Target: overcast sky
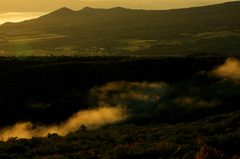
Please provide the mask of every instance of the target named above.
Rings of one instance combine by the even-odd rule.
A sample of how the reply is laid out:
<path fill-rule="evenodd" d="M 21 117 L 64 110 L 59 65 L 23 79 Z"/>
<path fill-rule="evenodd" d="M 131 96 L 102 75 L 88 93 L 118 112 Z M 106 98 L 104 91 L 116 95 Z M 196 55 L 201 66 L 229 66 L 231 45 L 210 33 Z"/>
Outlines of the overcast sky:
<path fill-rule="evenodd" d="M 119 6 L 136 9 L 161 9 L 184 8 L 188 7 L 197 6 L 201 6 L 211 4 L 221 3 L 226 2 L 233 1 L 235 0 L 0 0 L 0 13 L 13 12 L 49 12 L 57 9 L 63 7 L 68 7 L 75 10 L 79 10 L 87 6 L 97 8 L 109 8 Z"/>

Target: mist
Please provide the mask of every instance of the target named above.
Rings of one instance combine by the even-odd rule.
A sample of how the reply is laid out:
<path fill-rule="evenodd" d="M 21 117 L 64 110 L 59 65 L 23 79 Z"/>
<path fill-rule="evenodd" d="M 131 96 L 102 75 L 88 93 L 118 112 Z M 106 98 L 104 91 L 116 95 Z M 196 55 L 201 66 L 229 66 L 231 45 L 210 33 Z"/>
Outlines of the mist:
<path fill-rule="evenodd" d="M 82 124 L 87 126 L 88 130 L 96 129 L 107 124 L 110 124 L 119 122 L 124 120 L 128 117 L 127 114 L 126 110 L 122 107 L 102 107 L 100 108 L 80 111 L 75 114 L 66 121 L 63 122 L 59 125 L 55 125 L 55 124 L 47 126 L 43 125 L 38 125 L 31 122 L 21 122 L 17 123 L 13 126 L 10 126 L 6 127 L 0 131 L 0 138 L 4 140 L 6 140 L 11 137 L 26 138 L 30 139 L 31 138 L 35 136 L 43 136 L 41 137 L 48 135 L 48 133 L 56 133 L 62 136 L 74 131 L 78 130 Z"/>
<path fill-rule="evenodd" d="M 227 58 L 225 63 L 208 72 L 202 71 L 197 73 L 191 78 L 174 83 L 158 82 L 146 82 L 148 81 L 139 82 L 121 81 L 108 83 L 100 87 L 91 88 L 89 95 L 89 100 L 91 104 L 101 107 L 107 105 L 112 107 L 121 106 L 128 109 L 129 117 L 130 121 L 140 120 L 140 122 L 144 122 L 146 120 L 153 120 L 157 119 L 166 122 L 177 122 L 183 120 L 181 118 L 191 120 L 195 117 L 201 117 L 208 113 L 208 111 L 214 112 L 223 110 L 230 111 L 231 107 L 237 106 L 239 101 L 238 97 L 240 94 L 240 83 L 235 81 L 240 79 L 240 60 L 233 58 Z M 203 114 L 199 114 L 199 110 L 203 112 Z M 225 80 L 226 78 L 231 80 Z"/>
<path fill-rule="evenodd" d="M 56 133 L 60 135 L 65 135 L 78 129 L 83 124 L 89 128 L 87 129 L 96 129 L 109 124 L 138 122 L 150 121 L 167 122 L 183 122 L 200 118 L 212 113 L 220 111 L 220 112 L 231 111 L 232 107 L 239 107 L 238 105 L 240 101 L 239 97 L 240 93 L 240 85 L 238 81 L 240 80 L 240 60 L 233 58 L 227 58 L 225 63 L 208 72 L 204 71 L 198 72 L 193 77 L 175 83 L 139 81 L 140 82 L 124 81 L 120 81 L 110 82 L 103 85 L 94 87 L 88 91 L 88 102 L 91 107 L 87 110 L 81 110 L 73 115 L 66 121 L 61 122 L 59 125 L 55 124 L 49 125 L 38 125 L 31 122 L 21 122 L 14 124 L 16 125 L 6 127 L 0 131 L 0 136 L 6 141 L 9 137 L 30 138 L 34 136 L 45 136 L 49 133 Z"/>
<path fill-rule="evenodd" d="M 216 75 L 226 79 L 239 80 L 240 80 L 240 61 L 238 59 L 232 58 L 228 58 L 224 64 L 218 67 L 212 72 L 216 74 Z"/>

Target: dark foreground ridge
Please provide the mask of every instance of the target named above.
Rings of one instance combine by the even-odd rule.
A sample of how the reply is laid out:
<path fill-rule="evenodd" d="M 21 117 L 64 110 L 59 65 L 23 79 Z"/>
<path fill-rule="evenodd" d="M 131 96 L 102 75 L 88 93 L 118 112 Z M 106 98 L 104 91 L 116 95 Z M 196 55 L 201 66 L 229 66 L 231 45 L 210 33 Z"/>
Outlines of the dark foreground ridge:
<path fill-rule="evenodd" d="M 238 159 L 240 155 L 240 127 L 240 112 L 235 110 L 235 112 L 218 115 L 206 118 L 190 123 L 181 123 L 173 125 L 153 123 L 143 126 L 130 124 L 115 126 L 110 126 L 89 132 L 85 126 L 80 127 L 78 131 L 69 134 L 63 137 L 56 134 L 50 134 L 46 137 L 34 137 L 31 139 L 18 139 L 14 137 L 8 139 L 6 142 L 0 141 L 0 157 L 3 158 L 81 158 L 85 159 L 90 158 L 107 158 L 120 159 L 124 158 L 139 159 L 151 158 L 152 159 L 164 158 L 203 159 L 201 158 L 218 159 L 227 159 L 229 158 Z"/>
<path fill-rule="evenodd" d="M 196 55 L 172 57 L 70 57 L 63 56 L 57 57 L 50 56 L 44 57 L 0 57 L 0 64 L 0 91 L 1 123 L 0 136 L 4 136 L 0 142 L 0 158 L 102 158 L 154 158 L 204 158 L 239 158 L 240 153 L 240 130 L 239 126 L 240 114 L 239 108 L 240 98 L 240 76 L 239 72 L 240 66 L 239 55 L 228 55 L 217 56 L 215 54 Z M 64 135 L 60 134 L 62 129 L 71 129 L 71 117 L 77 117 L 76 112 L 91 110 L 99 110 L 103 102 L 110 108 L 117 108 L 121 107 L 128 110 L 124 113 L 130 116 L 126 119 L 113 123 L 107 123 L 98 129 L 93 130 L 89 128 L 96 123 L 84 126 L 81 117 L 75 118 L 78 122 L 78 127 Z M 225 68 L 230 68 L 237 71 L 226 75 Z M 24 133 L 28 134 L 29 139 L 17 139 Z M 54 130 L 59 132 L 47 134 L 56 125 L 61 125 Z M 44 131 L 45 137 L 37 137 L 38 131 Z M 19 129 L 19 123 L 24 123 L 25 127 Z M 105 119 L 107 115 L 105 111 L 101 116 Z M 70 123 L 65 125 L 61 123 Z M 16 134 L 11 136 L 8 134 Z"/>

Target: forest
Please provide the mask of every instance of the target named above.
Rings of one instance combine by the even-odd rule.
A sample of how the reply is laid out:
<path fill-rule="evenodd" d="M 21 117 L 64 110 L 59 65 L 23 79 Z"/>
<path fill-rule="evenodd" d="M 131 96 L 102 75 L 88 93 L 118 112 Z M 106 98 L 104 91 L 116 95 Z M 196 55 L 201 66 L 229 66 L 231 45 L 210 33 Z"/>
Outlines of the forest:
<path fill-rule="evenodd" d="M 224 54 L 220 55 L 212 54 L 196 54 L 185 56 L 159 57 L 134 57 L 126 56 L 86 57 L 55 56 L 37 57 L 33 56 L 25 57 L 0 57 L 0 64 L 1 73 L 0 78 L 1 110 L 0 151 L 0 158 L 185 158 L 239 158 L 240 137 L 239 122 L 239 103 L 240 87 L 239 83 L 240 57 L 234 54 Z"/>

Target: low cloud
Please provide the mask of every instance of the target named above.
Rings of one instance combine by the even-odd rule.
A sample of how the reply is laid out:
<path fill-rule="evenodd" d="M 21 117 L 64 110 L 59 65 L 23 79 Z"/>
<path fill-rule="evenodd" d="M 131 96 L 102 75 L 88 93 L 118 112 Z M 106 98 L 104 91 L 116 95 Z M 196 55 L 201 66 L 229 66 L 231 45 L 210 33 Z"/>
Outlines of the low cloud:
<path fill-rule="evenodd" d="M 190 81 L 183 81 L 178 83 L 172 84 L 168 84 L 161 82 L 129 82 L 123 81 L 107 83 L 101 87 L 97 87 L 93 88 L 90 92 L 90 100 L 92 105 L 96 105 L 100 107 L 104 105 L 107 105 L 111 107 L 119 106 L 127 109 L 131 119 L 138 118 L 157 118 L 164 114 L 168 113 L 172 115 L 175 113 L 187 113 L 191 111 L 196 111 L 202 108 L 213 108 L 221 104 L 221 102 L 218 98 L 218 93 L 214 93 L 213 87 L 219 87 L 213 83 L 205 88 L 200 87 L 198 82 L 194 83 L 191 79 Z M 212 90 L 211 92 L 208 90 Z"/>
<path fill-rule="evenodd" d="M 127 115 L 126 109 L 122 107 L 103 107 L 95 109 L 80 111 L 75 114 L 66 121 L 61 123 L 60 125 L 41 126 L 33 124 L 32 122 L 28 122 L 18 123 L 13 126 L 6 127 L 0 131 L 0 137 L 5 140 L 6 140 L 10 137 L 27 138 L 31 138 L 34 136 L 45 136 L 49 133 L 56 133 L 60 135 L 66 135 L 67 133 L 75 131 L 79 129 L 82 124 L 86 125 L 89 129 L 94 129 L 98 128 L 107 124 L 110 124 L 118 122 L 125 120 L 128 116 Z"/>
<path fill-rule="evenodd" d="M 159 100 L 167 93 L 165 92 L 169 89 L 167 84 L 162 82 L 157 82 L 153 83 L 147 82 L 132 82 L 121 81 L 117 82 L 111 82 L 101 87 L 96 87 L 90 90 L 90 95 L 92 100 L 97 100 L 99 106 L 105 105 L 106 103 L 111 106 L 120 105 L 118 104 L 126 105 L 129 103 L 138 101 L 141 102 L 146 102 L 153 103 Z"/>
<path fill-rule="evenodd" d="M 205 107 L 214 107 L 220 104 L 220 102 L 216 100 L 205 101 L 205 100 L 189 97 L 181 97 L 183 98 L 178 98 L 174 100 L 174 103 L 178 104 L 180 106 L 187 108 Z"/>
<path fill-rule="evenodd" d="M 217 75 L 226 79 L 239 80 L 240 80 L 240 61 L 238 59 L 232 58 L 228 58 L 224 64 L 218 67 L 214 70 L 213 69 L 213 73 Z"/>
<path fill-rule="evenodd" d="M 82 124 L 86 125 L 89 129 L 96 129 L 107 124 L 114 124 L 114 123 L 134 121 L 155 120 L 166 122 L 179 122 L 183 119 L 195 119 L 195 115 L 202 118 L 206 113 L 205 110 L 211 110 L 211 112 L 217 111 L 219 107 L 222 112 L 226 110 L 231 110 L 231 107 L 238 106 L 240 101 L 240 84 L 235 80 L 240 80 L 240 61 L 230 57 L 226 62 L 209 73 L 199 73 L 187 80 L 167 84 L 163 82 L 135 82 L 123 81 L 109 82 L 104 85 L 92 88 L 89 92 L 89 105 L 93 107 L 88 110 L 81 110 L 68 119 L 68 120 L 57 125 L 43 126 L 36 125 L 30 122 L 18 123 L 13 126 L 6 127 L 0 131 L 0 139 L 2 136 L 5 140 L 9 137 L 30 138 L 34 136 L 45 136 L 49 133 L 57 133 L 60 135 L 65 135 L 78 129 Z M 198 111 L 202 109 L 203 115 L 203 116 Z M 221 78 L 212 77 L 213 74 Z M 223 79 L 231 79 L 229 80 L 221 80 Z M 34 105 L 38 107 L 40 105 Z"/>
<path fill-rule="evenodd" d="M 129 114 L 129 118 L 133 119 L 146 118 L 160 118 L 165 117 L 164 121 L 166 121 L 170 118 L 177 121 L 176 116 L 196 113 L 201 109 L 204 110 L 211 110 L 219 107 L 223 110 L 229 110 L 238 104 L 240 93 L 240 84 L 235 81 L 240 80 L 240 61 L 234 58 L 228 58 L 225 63 L 212 71 L 207 73 L 203 70 L 204 73 L 194 75 L 193 77 L 186 80 L 175 83 L 168 84 L 163 82 L 133 82 L 121 81 L 108 83 L 100 87 L 96 87 L 90 90 L 90 100 L 91 104 L 100 107 L 106 105 L 111 107 L 120 106 L 126 108 Z M 222 78 L 213 78 L 212 74 Z M 231 79 L 229 80 L 222 80 L 224 79 Z"/>

